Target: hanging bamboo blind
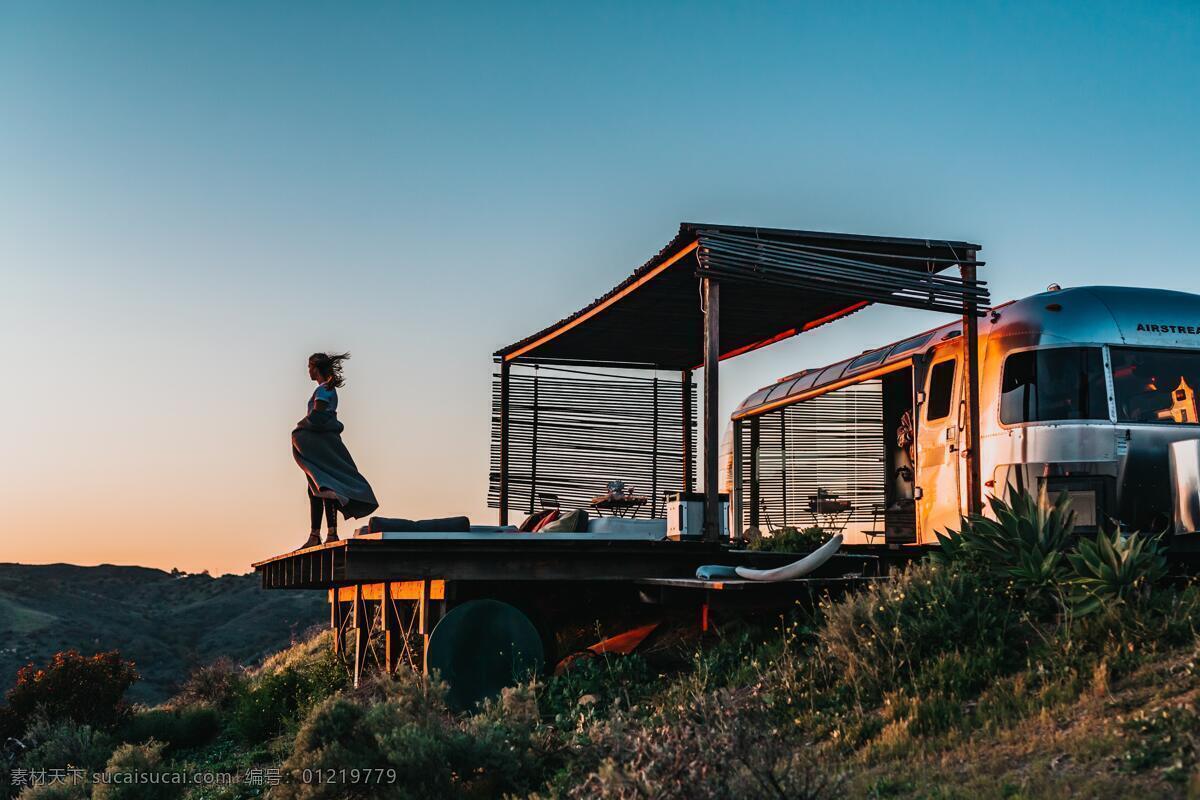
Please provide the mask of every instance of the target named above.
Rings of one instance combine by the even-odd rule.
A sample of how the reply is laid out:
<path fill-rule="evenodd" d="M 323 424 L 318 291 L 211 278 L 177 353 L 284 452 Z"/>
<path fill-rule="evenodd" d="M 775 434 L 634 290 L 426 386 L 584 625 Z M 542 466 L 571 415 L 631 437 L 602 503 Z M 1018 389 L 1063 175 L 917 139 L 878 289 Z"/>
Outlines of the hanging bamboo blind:
<path fill-rule="evenodd" d="M 606 493 L 609 481 L 620 480 L 636 494 L 649 499 L 635 516 L 663 516 L 663 493 L 682 491 L 684 484 L 684 446 L 683 381 L 676 379 L 545 366 L 535 367 L 513 365 L 509 383 L 509 510 L 529 513 L 540 507 L 539 494 L 555 495 L 564 509 L 585 508 L 592 499 Z M 489 507 L 499 508 L 500 436 L 500 378 L 493 374 Z M 690 427 L 691 453 L 695 454 L 695 426 Z M 695 409 L 695 383 L 686 386 Z"/>
<path fill-rule="evenodd" d="M 822 489 L 852 503 L 850 522 L 871 524 L 878 506 L 884 504 L 885 460 L 882 417 L 882 394 L 880 381 L 867 381 L 758 416 L 759 444 L 757 461 L 760 527 L 791 525 L 803 528 L 822 523 L 809 512 L 809 499 Z M 738 461 L 740 472 L 742 527 L 749 525 L 752 500 L 752 475 L 750 423 L 745 422 Z"/>

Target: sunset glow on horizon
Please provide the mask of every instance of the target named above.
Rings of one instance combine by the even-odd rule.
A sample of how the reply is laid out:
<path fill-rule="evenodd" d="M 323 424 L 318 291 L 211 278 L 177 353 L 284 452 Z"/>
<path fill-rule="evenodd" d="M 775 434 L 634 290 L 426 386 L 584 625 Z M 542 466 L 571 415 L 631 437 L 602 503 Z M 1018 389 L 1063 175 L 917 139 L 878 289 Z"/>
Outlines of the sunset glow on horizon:
<path fill-rule="evenodd" d="M 247 572 L 250 563 L 300 546 L 309 530 L 304 478 L 290 456 L 289 434 L 312 390 L 305 361 L 314 350 L 351 351 L 338 411 L 347 445 L 381 502 L 378 515 L 409 518 L 465 514 L 483 524 L 497 519 L 486 506 L 492 353 L 566 316 L 607 292 L 668 242 L 682 220 L 978 241 L 994 301 L 1040 292 L 1048 283 L 1141 285 L 1200 292 L 1192 234 L 1199 215 L 1200 9 L 1171 3 L 1150 20 L 1117 3 L 1027 11 L 933 3 L 912 11 L 881 4 L 723 6 L 718 4 L 431 7 L 397 4 L 22 3 L 0 9 L 0 249 L 8 362 L 0 406 L 13 423 L 0 452 L 0 561 L 133 564 L 186 571 Z M 773 379 L 938 325 L 944 319 L 904 309 L 869 308 L 722 364 L 723 410 Z M 340 522 L 343 537 L 364 520 Z"/>

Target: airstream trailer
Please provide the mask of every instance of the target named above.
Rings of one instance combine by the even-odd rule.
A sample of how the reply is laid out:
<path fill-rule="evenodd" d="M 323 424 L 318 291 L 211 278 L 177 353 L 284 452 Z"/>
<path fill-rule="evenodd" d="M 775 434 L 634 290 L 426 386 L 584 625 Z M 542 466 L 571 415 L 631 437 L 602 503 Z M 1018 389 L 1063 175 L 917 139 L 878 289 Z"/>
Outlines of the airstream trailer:
<path fill-rule="evenodd" d="M 1200 295 L 1164 290 L 1116 287 L 1052 288 L 1048 291 L 998 306 L 979 323 L 980 470 L 985 494 L 1003 494 L 1012 488 L 1070 493 L 1081 530 L 1114 521 L 1131 530 L 1189 532 L 1197 530 L 1200 438 L 1196 391 L 1200 386 Z M 733 493 L 734 529 L 819 525 L 891 544 L 934 543 L 936 531 L 956 528 L 966 507 L 966 416 L 961 322 L 957 321 L 823 367 L 791 374 L 747 397 L 733 413 L 728 464 Z"/>

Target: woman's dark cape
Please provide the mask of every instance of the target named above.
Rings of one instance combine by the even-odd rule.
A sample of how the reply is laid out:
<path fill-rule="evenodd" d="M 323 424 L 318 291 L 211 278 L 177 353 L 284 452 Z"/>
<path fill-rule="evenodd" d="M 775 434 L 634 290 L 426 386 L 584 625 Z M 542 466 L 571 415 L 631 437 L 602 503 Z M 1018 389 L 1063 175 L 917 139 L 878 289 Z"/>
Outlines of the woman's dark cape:
<path fill-rule="evenodd" d="M 331 491 L 337 494 L 341 512 L 345 518 L 361 518 L 377 510 L 378 505 L 371 486 L 359 472 L 341 437 L 344 427 L 333 412 L 325 410 L 312 412 L 298 423 L 292 434 L 292 448 L 294 459 L 306 475 L 310 489 L 314 492 Z"/>

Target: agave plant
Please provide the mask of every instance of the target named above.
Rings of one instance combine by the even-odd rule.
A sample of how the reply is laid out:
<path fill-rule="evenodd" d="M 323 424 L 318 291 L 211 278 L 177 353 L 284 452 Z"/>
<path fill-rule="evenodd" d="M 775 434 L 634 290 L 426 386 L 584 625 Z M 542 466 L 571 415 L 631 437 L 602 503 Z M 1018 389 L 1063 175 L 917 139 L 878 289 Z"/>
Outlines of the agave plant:
<path fill-rule="evenodd" d="M 1036 594 L 1055 589 L 1066 576 L 1065 554 L 1071 543 L 1075 516 L 1065 491 L 1050 505 L 1044 488 L 1037 497 L 1027 492 L 1014 492 L 1010 503 L 994 496 L 988 499 L 995 520 L 978 514 L 963 519 L 961 530 L 956 534 L 936 534 L 942 549 L 933 555 L 934 560 L 943 563 L 959 561 L 985 572 L 1000 580 L 1011 582 L 1015 590 Z"/>
<path fill-rule="evenodd" d="M 1139 593 L 1148 592 L 1151 586 L 1167 575 L 1167 563 L 1157 537 L 1138 535 L 1123 535 L 1118 528 L 1110 532 L 1099 531 L 1095 540 L 1080 539 L 1078 551 L 1067 556 L 1074 573 L 1069 580 L 1071 587 L 1070 601 L 1075 615 L 1086 615 L 1105 607 L 1124 602 Z"/>

